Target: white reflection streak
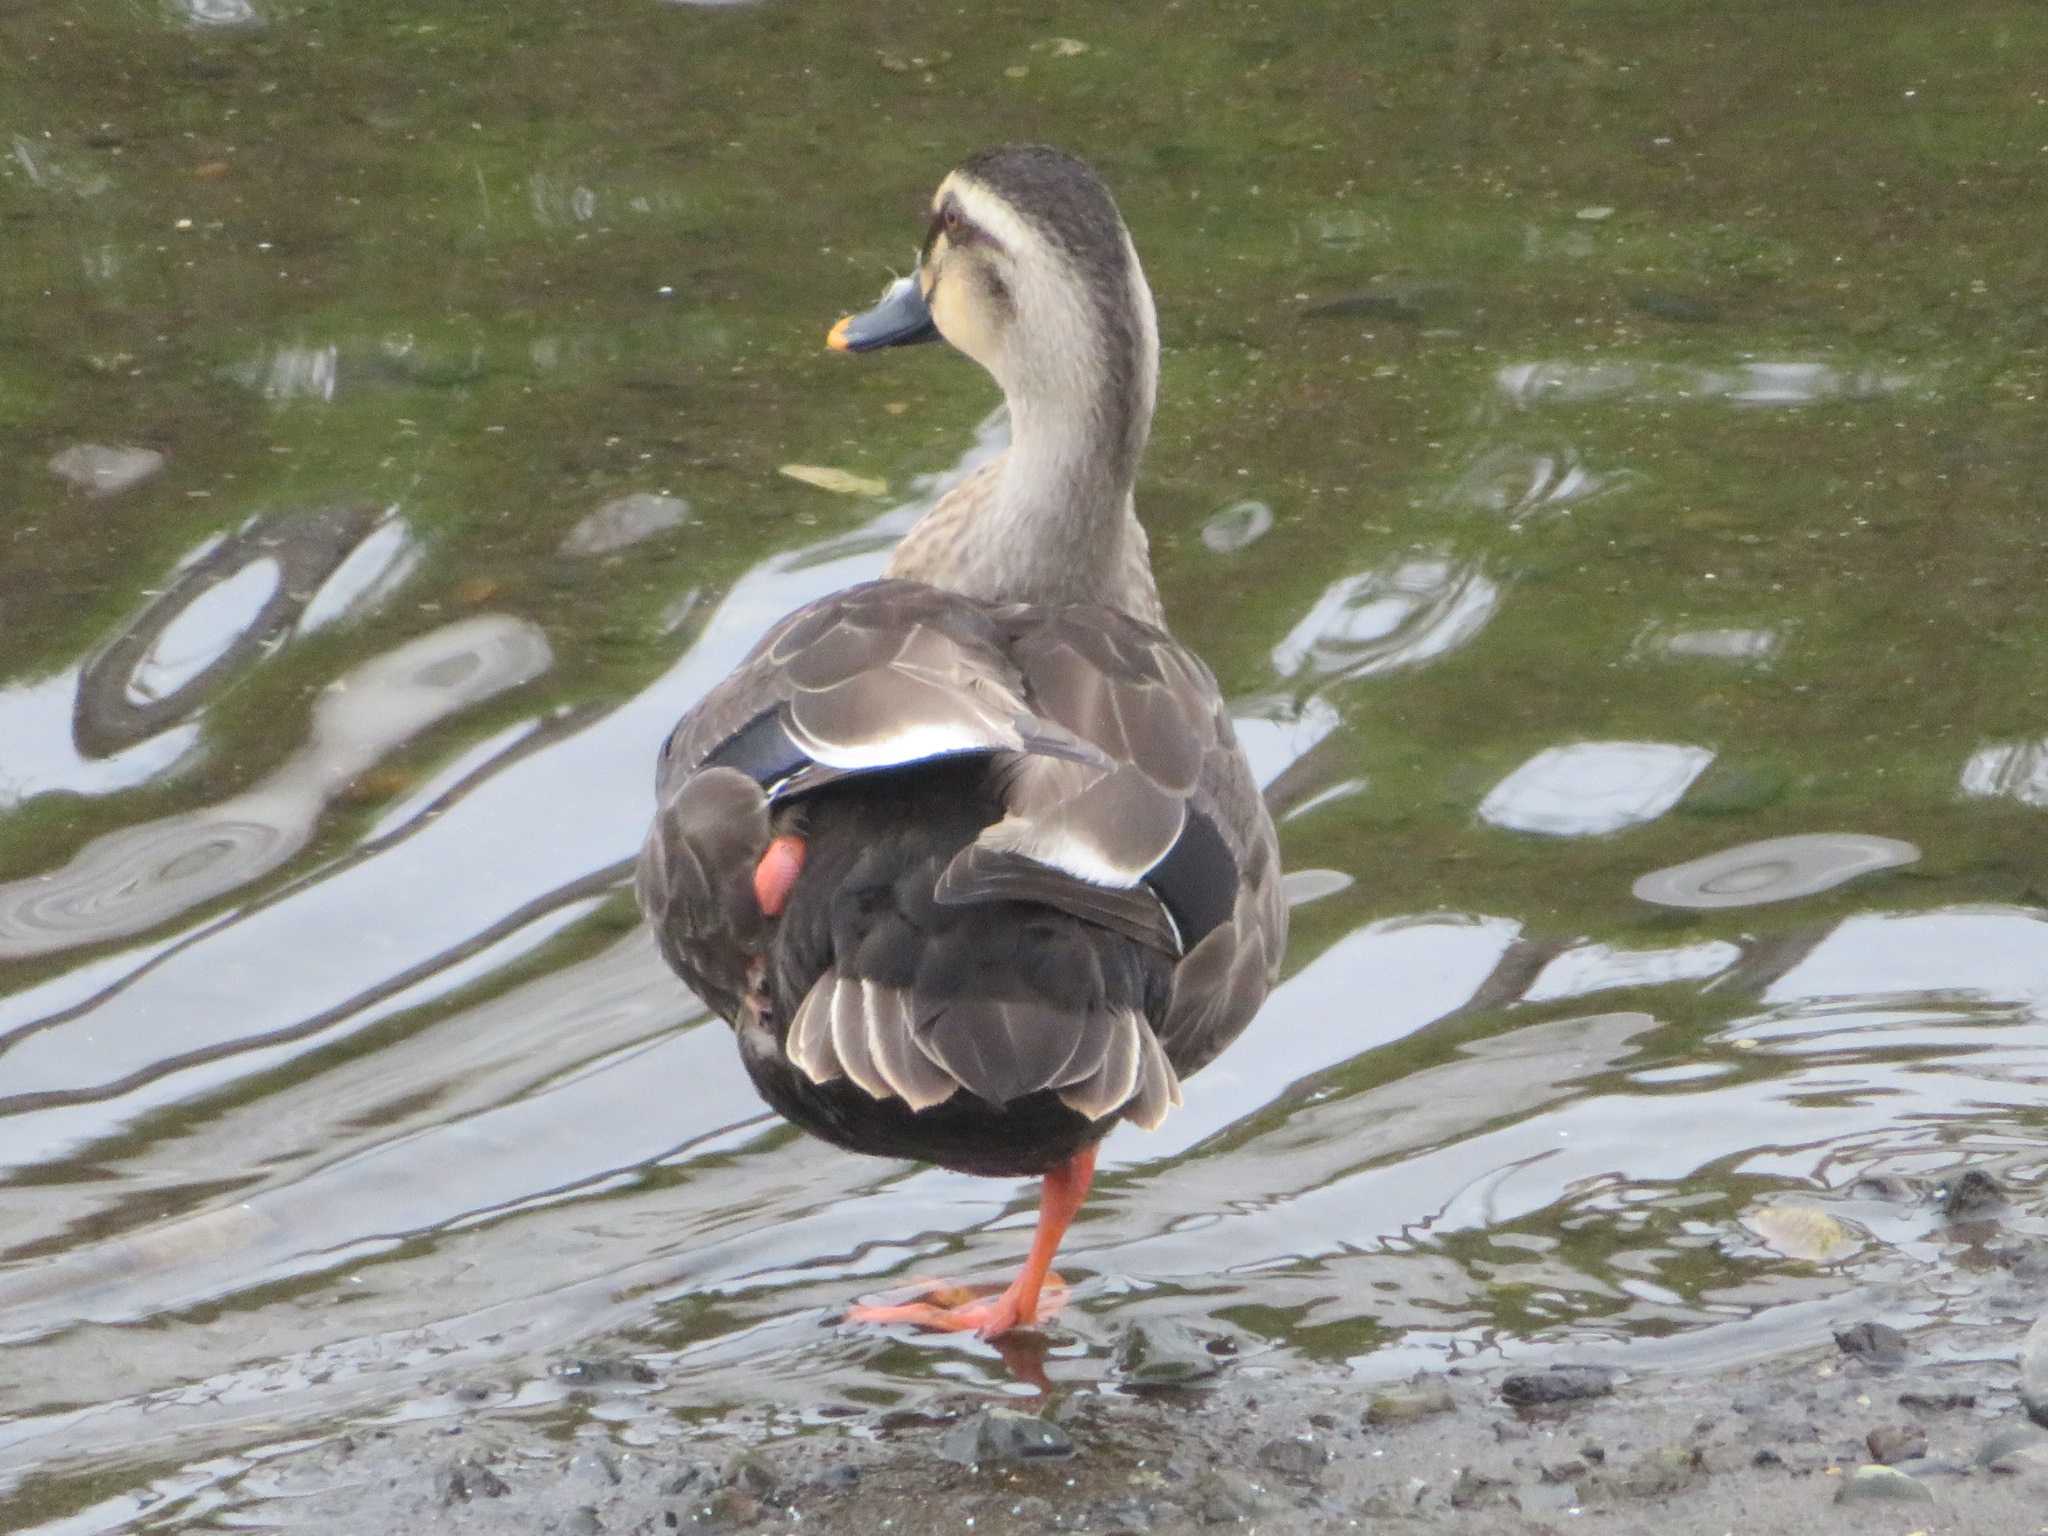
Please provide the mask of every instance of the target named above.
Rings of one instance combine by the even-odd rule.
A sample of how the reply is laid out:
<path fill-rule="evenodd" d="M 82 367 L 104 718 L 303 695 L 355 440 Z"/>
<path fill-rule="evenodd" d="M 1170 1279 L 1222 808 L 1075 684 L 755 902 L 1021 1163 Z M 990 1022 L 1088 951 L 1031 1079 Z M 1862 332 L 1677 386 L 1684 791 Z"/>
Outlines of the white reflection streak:
<path fill-rule="evenodd" d="M 177 725 L 107 756 L 89 758 L 77 750 L 73 734 L 73 712 L 82 666 L 77 665 L 38 681 L 0 688 L 0 740 L 7 744 L 0 760 L 0 811 L 46 792 L 58 789 L 88 796 L 104 795 L 140 785 L 166 772 L 198 744 L 201 729 L 195 721 Z"/>

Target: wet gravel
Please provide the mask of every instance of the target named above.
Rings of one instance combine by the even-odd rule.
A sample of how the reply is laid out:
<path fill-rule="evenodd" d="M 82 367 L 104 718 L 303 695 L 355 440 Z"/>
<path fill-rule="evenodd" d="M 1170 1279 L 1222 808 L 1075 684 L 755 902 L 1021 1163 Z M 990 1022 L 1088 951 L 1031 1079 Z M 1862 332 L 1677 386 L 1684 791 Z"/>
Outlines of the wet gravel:
<path fill-rule="evenodd" d="M 299 1531 L 434 1530 L 504 1533 L 692 1532 L 1039 1533 L 1403 1531 L 1421 1533 L 1786 1533 L 1890 1531 L 1938 1536 L 2035 1536 L 2048 1530 L 2048 1438 L 2021 1402 L 2020 1356 L 2040 1341 L 2015 1324 L 1988 1353 L 1985 1328 L 1971 1329 L 1967 1352 L 1940 1327 L 1904 1333 L 1879 1325 L 1764 1362 L 1695 1373 L 1643 1373 L 1571 1363 L 1520 1371 L 1463 1367 L 1398 1383 L 1366 1383 L 1334 1368 L 1239 1360 L 1178 1386 L 1084 1385 L 1007 1398 L 961 1393 L 796 1432 L 754 1418 L 692 1429 L 684 1440 L 651 1448 L 618 1445 L 604 1413 L 606 1391 L 646 1393 L 646 1368 L 618 1360 L 564 1365 L 588 1391 L 584 1421 L 485 1412 L 338 1435 L 262 1461 L 262 1493 L 236 1505 L 236 1523 L 281 1523 Z M 1165 1329 L 1151 1346 L 1186 1368 L 1214 1359 L 1198 1336 Z"/>

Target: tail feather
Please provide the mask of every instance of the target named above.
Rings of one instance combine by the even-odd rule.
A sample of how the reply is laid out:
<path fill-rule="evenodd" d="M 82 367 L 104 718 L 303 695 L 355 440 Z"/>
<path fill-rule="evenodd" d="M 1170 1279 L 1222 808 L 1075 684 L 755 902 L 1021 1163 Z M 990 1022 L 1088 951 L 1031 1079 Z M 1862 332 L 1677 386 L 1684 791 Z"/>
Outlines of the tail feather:
<path fill-rule="evenodd" d="M 1177 1096 L 1177 1084 L 1152 1029 L 1171 993 L 1172 959 L 1127 933 L 1042 901 L 997 899 L 955 905 L 940 899 L 941 876 L 995 813 L 977 764 L 964 764 L 893 788 L 880 777 L 823 791 L 803 803 L 806 866 L 777 925 L 769 969 L 775 1016 L 788 1019 L 783 1054 L 813 1084 L 845 1079 L 873 1099 L 900 1099 L 914 1110 L 945 1102 L 961 1090 L 998 1107 L 1047 1092 L 1094 1121 L 1125 1110 L 1154 1125 Z"/>

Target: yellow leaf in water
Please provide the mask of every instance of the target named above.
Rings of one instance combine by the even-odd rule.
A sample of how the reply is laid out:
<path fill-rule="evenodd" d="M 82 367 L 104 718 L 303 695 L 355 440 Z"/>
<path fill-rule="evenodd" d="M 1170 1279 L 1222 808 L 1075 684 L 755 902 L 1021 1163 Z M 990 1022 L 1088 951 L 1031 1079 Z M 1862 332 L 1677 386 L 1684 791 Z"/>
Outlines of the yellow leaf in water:
<path fill-rule="evenodd" d="M 834 467 L 799 464 L 785 464 L 778 470 L 782 475 L 833 493 L 847 495 L 883 496 L 888 490 L 887 482 Z"/>
<path fill-rule="evenodd" d="M 1785 1203 L 1764 1206 L 1745 1215 L 1742 1221 L 1768 1245 L 1787 1257 L 1825 1264 L 1846 1257 L 1860 1246 L 1859 1238 L 1841 1221 L 1817 1207 Z"/>

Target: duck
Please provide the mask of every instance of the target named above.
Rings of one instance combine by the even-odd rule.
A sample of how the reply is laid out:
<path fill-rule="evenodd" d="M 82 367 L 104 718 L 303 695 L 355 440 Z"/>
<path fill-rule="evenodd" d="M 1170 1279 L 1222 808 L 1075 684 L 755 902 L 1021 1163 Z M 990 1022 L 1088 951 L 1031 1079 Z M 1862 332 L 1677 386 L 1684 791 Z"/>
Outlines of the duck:
<path fill-rule="evenodd" d="M 849 1319 L 997 1336 L 1034 1325 L 1065 1296 L 1051 1261 L 1091 1186 L 1099 1143 L 1122 1122 L 1155 1130 L 1183 1100 L 1183 1085 L 1246 1029 L 1280 973 L 1288 927 L 1275 829 L 1212 672 L 1168 630 L 1133 492 L 1158 393 L 1159 344 L 1154 301 L 1124 219 L 1102 178 L 1079 158 L 1044 145 L 1002 145 L 971 155 L 938 184 L 914 270 L 828 332 L 831 349 L 857 355 L 941 338 L 990 373 L 1008 405 L 1009 447 L 940 497 L 901 540 L 881 577 L 812 601 L 773 624 L 740 664 L 683 716 L 660 749 L 654 818 L 634 876 L 638 900 L 668 966 L 733 1028 L 744 1069 L 768 1106 L 805 1131 L 845 1150 L 992 1177 L 1042 1180 L 1036 1234 L 1014 1281 L 993 1297 L 938 1286 L 917 1300 L 853 1306 Z"/>

